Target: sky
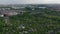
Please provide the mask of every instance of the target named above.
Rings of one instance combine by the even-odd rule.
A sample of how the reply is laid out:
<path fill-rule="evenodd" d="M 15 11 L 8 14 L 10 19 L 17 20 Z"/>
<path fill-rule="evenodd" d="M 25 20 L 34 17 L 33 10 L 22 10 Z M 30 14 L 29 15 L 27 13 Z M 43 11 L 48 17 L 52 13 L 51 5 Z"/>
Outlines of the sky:
<path fill-rule="evenodd" d="M 60 0 L 0 0 L 0 4 L 53 4 L 51 3 L 55 4 L 53 3 L 60 4 Z"/>

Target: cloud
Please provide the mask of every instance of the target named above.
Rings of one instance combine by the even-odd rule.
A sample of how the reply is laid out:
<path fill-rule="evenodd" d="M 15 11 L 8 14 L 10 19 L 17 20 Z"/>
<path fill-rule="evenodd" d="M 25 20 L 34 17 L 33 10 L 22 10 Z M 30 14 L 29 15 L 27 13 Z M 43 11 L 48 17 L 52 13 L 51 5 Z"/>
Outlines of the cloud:
<path fill-rule="evenodd" d="M 0 0 L 0 4 L 44 4 L 55 3 L 60 3 L 60 0 Z"/>

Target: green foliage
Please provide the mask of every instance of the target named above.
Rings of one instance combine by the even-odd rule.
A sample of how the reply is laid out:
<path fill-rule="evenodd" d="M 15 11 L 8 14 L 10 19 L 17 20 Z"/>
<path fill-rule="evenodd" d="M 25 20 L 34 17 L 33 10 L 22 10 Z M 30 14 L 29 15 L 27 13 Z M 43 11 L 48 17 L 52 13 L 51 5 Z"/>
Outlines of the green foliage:
<path fill-rule="evenodd" d="M 43 12 L 44 13 L 32 14 L 27 12 L 21 15 L 20 13 L 19 15 L 15 15 L 15 16 L 8 17 L 10 18 L 10 25 L 6 25 L 7 27 L 4 27 L 5 29 L 2 28 L 2 25 L 5 24 L 3 20 L 0 20 L 0 25 L 2 30 L 3 29 L 3 31 L 6 31 L 2 33 L 6 33 L 6 34 L 22 34 L 23 31 L 27 31 L 28 33 L 24 32 L 24 34 L 48 34 L 56 31 L 56 29 L 59 29 L 60 26 L 60 15 L 58 13 L 60 13 L 60 12 L 57 12 L 57 11 L 51 11 L 46 9 L 42 9 L 42 10 L 39 9 L 39 10 L 34 10 L 33 12 L 35 12 L 35 11 Z M 59 34 L 59 31 L 58 34 Z M 22 26 L 24 26 L 22 27 Z M 6 29 L 8 29 L 6 30 Z M 53 31 L 51 32 L 51 31 Z M 7 32 L 9 32 L 7 33 Z M 0 18 L 1 19 L 1 18 Z M 12 25 L 11 25 L 12 24 Z M 20 28 L 19 28 L 20 27 Z M 24 28 L 23 28 L 24 27 Z M 58 31 L 58 30 L 57 30 Z"/>

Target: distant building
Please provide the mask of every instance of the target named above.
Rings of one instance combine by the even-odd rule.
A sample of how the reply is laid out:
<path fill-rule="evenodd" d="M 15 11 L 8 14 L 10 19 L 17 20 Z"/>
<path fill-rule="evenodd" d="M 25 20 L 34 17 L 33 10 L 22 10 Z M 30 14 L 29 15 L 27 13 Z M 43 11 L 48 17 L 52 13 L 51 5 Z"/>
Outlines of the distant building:
<path fill-rule="evenodd" d="M 40 8 L 45 9 L 47 7 L 37 7 Z"/>
<path fill-rule="evenodd" d="M 0 10 L 0 17 L 2 17 L 5 13 L 5 15 L 10 16 L 20 14 L 22 14 L 27 11 L 21 10 Z"/>
<path fill-rule="evenodd" d="M 0 15 L 0 17 L 4 17 L 4 15 Z"/>
<path fill-rule="evenodd" d="M 22 9 L 26 7 L 12 7 L 10 8 L 17 9 Z"/>
<path fill-rule="evenodd" d="M 0 10 L 10 10 L 12 8 L 8 7 L 0 7 Z"/>
<path fill-rule="evenodd" d="M 60 11 L 60 8 L 58 7 L 52 7 L 47 9 L 50 9 L 48 10 L 56 11 Z"/>

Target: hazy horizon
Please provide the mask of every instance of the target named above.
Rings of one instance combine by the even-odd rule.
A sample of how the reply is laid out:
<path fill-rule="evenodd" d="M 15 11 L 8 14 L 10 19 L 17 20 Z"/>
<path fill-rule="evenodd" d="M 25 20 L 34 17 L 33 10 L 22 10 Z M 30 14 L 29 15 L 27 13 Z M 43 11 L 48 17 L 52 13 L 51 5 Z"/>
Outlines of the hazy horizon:
<path fill-rule="evenodd" d="M 0 0 L 0 4 L 60 4 L 60 0 Z"/>

